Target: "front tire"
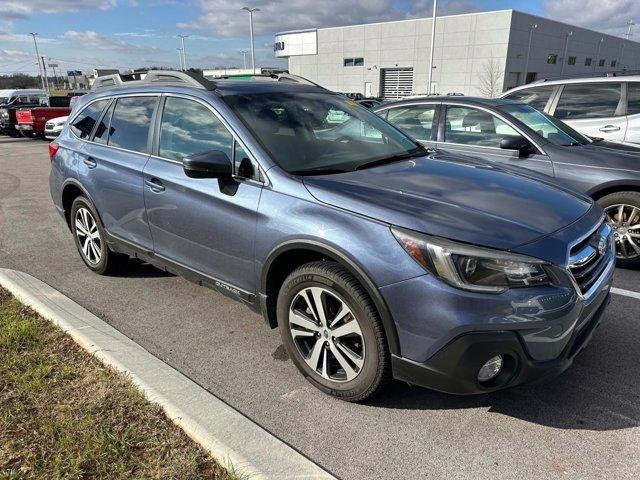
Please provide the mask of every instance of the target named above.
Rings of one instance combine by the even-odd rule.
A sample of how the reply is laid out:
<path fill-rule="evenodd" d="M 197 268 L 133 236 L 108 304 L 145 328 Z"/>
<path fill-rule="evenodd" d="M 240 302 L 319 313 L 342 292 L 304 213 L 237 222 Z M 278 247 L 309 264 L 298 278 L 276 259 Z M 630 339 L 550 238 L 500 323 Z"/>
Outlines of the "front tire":
<path fill-rule="evenodd" d="M 618 192 L 607 195 L 597 201 L 604 209 L 609 219 L 614 224 L 614 234 L 616 242 L 616 246 L 617 266 L 625 268 L 636 268 L 640 267 L 640 192 L 628 191 L 624 192 Z"/>
<path fill-rule="evenodd" d="M 74 200 L 71 208 L 70 217 L 71 228 L 78 251 L 86 266 L 91 270 L 100 275 L 114 273 L 120 269 L 126 262 L 128 257 L 110 250 L 106 242 L 106 236 L 104 228 L 94 207 L 86 197 L 80 196 Z"/>
<path fill-rule="evenodd" d="M 334 262 L 314 262 L 299 267 L 286 278 L 279 292 L 277 304 L 277 317 L 283 343 L 297 368 L 314 386 L 331 395 L 346 401 L 361 401 L 379 392 L 391 378 L 390 355 L 383 327 L 373 302 L 363 287 L 344 267 Z"/>

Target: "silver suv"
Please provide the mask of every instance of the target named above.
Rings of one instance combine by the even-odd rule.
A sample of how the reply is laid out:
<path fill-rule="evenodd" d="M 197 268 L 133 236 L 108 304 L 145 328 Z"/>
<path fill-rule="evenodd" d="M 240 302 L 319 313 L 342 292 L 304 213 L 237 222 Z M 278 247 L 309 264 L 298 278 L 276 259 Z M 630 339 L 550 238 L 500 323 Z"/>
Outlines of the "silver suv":
<path fill-rule="evenodd" d="M 544 80 L 512 89 L 504 93 L 501 97 L 524 102 L 565 122 L 584 135 L 601 138 L 615 142 L 640 144 L 640 75 L 620 77 L 602 77 L 553 80 Z"/>

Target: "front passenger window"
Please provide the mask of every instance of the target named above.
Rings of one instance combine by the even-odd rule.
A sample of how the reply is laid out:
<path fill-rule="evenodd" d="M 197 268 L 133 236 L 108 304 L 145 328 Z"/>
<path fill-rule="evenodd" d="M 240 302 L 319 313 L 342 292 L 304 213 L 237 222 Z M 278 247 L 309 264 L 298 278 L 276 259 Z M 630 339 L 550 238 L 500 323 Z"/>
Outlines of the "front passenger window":
<path fill-rule="evenodd" d="M 203 105 L 195 101 L 177 97 L 168 97 L 165 102 L 160 131 L 159 157 L 180 161 L 185 157 L 199 153 L 216 150 L 226 153 L 229 159 L 233 158 L 232 152 L 233 146 L 233 137 L 224 125 L 213 112 Z"/>
<path fill-rule="evenodd" d="M 436 105 L 411 105 L 389 109 L 387 116 L 387 121 L 394 125 L 415 139 L 420 140 L 430 140 L 432 136 L 434 116 Z"/>
<path fill-rule="evenodd" d="M 456 107 L 450 106 L 446 108 L 445 129 L 445 142 L 452 143 L 500 148 L 500 142 L 506 136 L 518 136 L 520 135 L 516 130 L 494 115 L 486 111 L 478 109 L 466 107 Z"/>

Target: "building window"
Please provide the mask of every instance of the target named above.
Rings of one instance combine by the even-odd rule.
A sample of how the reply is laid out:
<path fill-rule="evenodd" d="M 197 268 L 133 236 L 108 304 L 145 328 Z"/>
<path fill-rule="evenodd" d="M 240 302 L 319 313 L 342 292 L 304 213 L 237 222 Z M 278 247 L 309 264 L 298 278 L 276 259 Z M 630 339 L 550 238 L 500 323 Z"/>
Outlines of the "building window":
<path fill-rule="evenodd" d="M 610 67 L 616 67 L 617 62 L 616 60 L 612 60 L 610 65 L 612 66 Z"/>
<path fill-rule="evenodd" d="M 530 83 L 536 80 L 537 78 L 537 72 L 527 72 L 526 78 L 525 81 L 526 84 Z"/>
<path fill-rule="evenodd" d="M 605 65 L 605 59 L 600 59 L 599 62 L 598 66 L 600 67 L 604 67 Z"/>
<path fill-rule="evenodd" d="M 364 66 L 364 59 L 360 57 L 356 58 L 345 58 L 344 61 L 344 67 Z"/>
<path fill-rule="evenodd" d="M 585 66 L 591 66 L 592 62 L 592 58 L 587 57 L 585 60 Z"/>
<path fill-rule="evenodd" d="M 547 58 L 547 64 L 556 64 L 558 55 L 556 54 L 549 54 Z"/>
<path fill-rule="evenodd" d="M 569 56 L 568 59 L 568 65 L 575 65 L 576 63 L 576 57 L 574 56 Z"/>

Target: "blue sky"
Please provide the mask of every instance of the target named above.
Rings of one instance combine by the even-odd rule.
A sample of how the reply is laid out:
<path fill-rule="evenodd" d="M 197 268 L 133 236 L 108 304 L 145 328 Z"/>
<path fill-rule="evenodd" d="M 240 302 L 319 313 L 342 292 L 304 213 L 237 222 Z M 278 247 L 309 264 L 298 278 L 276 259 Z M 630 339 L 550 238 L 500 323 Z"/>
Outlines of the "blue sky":
<path fill-rule="evenodd" d="M 255 16 L 257 64 L 265 66 L 279 65 L 272 52 L 273 33 L 289 29 L 340 25 L 406 18 L 431 16 L 431 0 L 290 0 L 278 2 L 258 0 L 0 0 L 0 75 L 19 71 L 33 73 L 36 69 L 32 39 L 28 32 L 39 32 L 40 53 L 60 65 L 61 69 L 88 70 L 95 67 L 130 68 L 148 66 L 178 66 L 178 34 L 191 35 L 186 41 L 188 65 L 200 67 L 242 66 L 243 58 L 240 51 L 249 47 L 248 14 L 240 9 L 247 4 L 261 9 Z M 625 23 L 635 15 L 640 24 L 640 0 L 439 0 L 437 11 L 441 14 L 512 8 L 622 35 Z"/>

